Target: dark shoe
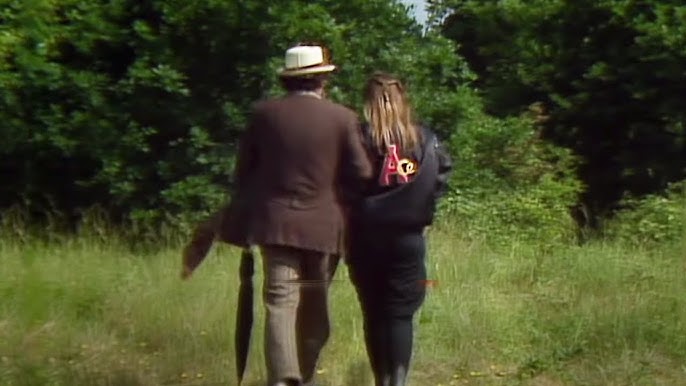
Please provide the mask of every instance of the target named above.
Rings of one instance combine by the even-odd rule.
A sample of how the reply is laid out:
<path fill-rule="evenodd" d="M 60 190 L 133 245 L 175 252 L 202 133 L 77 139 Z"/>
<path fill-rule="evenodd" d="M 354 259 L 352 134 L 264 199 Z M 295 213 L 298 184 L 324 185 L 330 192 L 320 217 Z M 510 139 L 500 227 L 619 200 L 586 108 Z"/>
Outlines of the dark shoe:
<path fill-rule="evenodd" d="M 390 386 L 405 386 L 406 384 L 407 372 L 402 366 L 399 366 L 392 371 L 391 378 Z"/>
<path fill-rule="evenodd" d="M 293 379 L 283 379 L 275 384 L 274 386 L 303 386 L 303 385 L 300 381 Z"/>
<path fill-rule="evenodd" d="M 378 386 L 391 386 L 391 380 L 390 375 L 385 374 L 387 375 L 383 376 L 380 382 L 380 385 Z"/>

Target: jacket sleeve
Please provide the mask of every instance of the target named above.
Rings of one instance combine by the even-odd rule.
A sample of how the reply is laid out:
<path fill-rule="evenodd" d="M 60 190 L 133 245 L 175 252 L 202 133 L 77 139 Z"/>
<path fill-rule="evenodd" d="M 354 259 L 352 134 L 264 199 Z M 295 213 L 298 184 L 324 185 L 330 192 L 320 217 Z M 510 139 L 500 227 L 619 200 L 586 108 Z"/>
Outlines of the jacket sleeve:
<path fill-rule="evenodd" d="M 373 177 L 373 167 L 368 153 L 364 145 L 360 126 L 357 118 L 353 112 L 351 117 L 345 128 L 344 134 L 341 165 L 342 165 L 342 174 L 344 199 L 349 203 L 356 200 L 360 197 L 368 183 Z"/>
<path fill-rule="evenodd" d="M 445 146 L 436 137 L 435 148 L 438 161 L 438 173 L 436 194 L 436 198 L 440 198 L 446 194 L 448 189 L 448 181 L 453 168 L 453 162 L 451 157 Z"/>
<path fill-rule="evenodd" d="M 250 118 L 249 123 L 241 137 L 239 144 L 238 152 L 234 174 L 233 185 L 234 192 L 242 186 L 244 186 L 249 176 L 253 173 L 257 166 L 259 160 L 259 156 L 256 147 L 256 139 L 258 135 L 256 132 L 259 126 L 259 114 L 254 108 Z"/>

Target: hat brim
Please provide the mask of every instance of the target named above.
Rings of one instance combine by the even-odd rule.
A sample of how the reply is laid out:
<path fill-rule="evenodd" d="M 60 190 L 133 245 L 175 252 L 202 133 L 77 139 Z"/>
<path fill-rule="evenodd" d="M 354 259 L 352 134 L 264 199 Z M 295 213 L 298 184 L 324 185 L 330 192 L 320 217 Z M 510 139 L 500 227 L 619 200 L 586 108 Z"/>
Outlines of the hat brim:
<path fill-rule="evenodd" d="M 328 73 L 332 72 L 336 70 L 336 65 L 324 65 L 322 66 L 310 67 L 306 68 L 294 69 L 289 69 L 283 68 L 279 71 L 279 75 L 283 77 L 290 77 L 297 76 L 310 75 L 324 73 Z"/>

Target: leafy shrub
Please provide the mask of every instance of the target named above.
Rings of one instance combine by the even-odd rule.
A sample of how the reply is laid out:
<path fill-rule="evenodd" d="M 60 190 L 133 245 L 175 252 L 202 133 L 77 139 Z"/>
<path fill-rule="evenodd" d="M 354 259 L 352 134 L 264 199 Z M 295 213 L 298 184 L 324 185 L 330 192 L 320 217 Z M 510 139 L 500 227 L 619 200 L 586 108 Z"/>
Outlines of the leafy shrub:
<path fill-rule="evenodd" d="M 662 194 L 653 194 L 639 199 L 634 197 L 627 197 L 622 201 L 623 209 L 617 212 L 615 216 L 605 224 L 605 233 L 607 237 L 620 240 L 626 243 L 638 246 L 653 245 L 659 243 L 672 242 L 683 240 L 686 235 L 686 180 L 672 184 L 668 190 Z"/>
<path fill-rule="evenodd" d="M 507 241 L 517 238 L 550 242 L 571 240 L 575 234 L 575 225 L 569 209 L 576 203 L 582 187 L 575 175 L 575 159 L 569 151 L 541 140 L 533 117 L 526 116 L 498 119 L 482 113 L 476 98 L 465 95 L 464 103 L 471 107 L 465 110 L 464 118 L 450 140 L 450 146 L 458 156 L 451 184 L 451 193 L 441 205 L 445 215 L 470 237 L 491 239 L 495 241 Z"/>
<path fill-rule="evenodd" d="M 459 44 L 458 52 L 479 77 L 477 83 L 484 96 L 488 111 L 503 116 L 518 114 L 532 103 L 540 102 L 548 117 L 545 126 L 546 139 L 572 149 L 583 161 L 579 168 L 579 175 L 586 185 L 583 200 L 592 223 L 607 215 L 627 191 L 637 196 L 663 191 L 668 183 L 686 179 L 686 101 L 683 69 L 686 65 L 686 4 L 682 1 L 587 0 L 565 1 L 537 0 L 482 1 L 462 0 L 429 1 L 434 25 Z"/>

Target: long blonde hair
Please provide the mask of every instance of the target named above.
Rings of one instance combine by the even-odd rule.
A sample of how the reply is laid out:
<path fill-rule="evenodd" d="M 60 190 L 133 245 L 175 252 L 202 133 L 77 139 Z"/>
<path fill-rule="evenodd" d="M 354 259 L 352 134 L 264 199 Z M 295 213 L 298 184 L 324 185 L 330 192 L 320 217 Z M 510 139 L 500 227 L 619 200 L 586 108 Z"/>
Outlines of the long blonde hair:
<path fill-rule="evenodd" d="M 372 143 L 380 153 L 384 153 L 389 145 L 397 145 L 401 151 L 413 149 L 421 140 L 421 133 L 413 121 L 412 110 L 402 83 L 396 78 L 388 74 L 382 73 L 376 73 L 368 80 L 365 91 L 364 116 L 370 126 L 371 138 Z"/>

